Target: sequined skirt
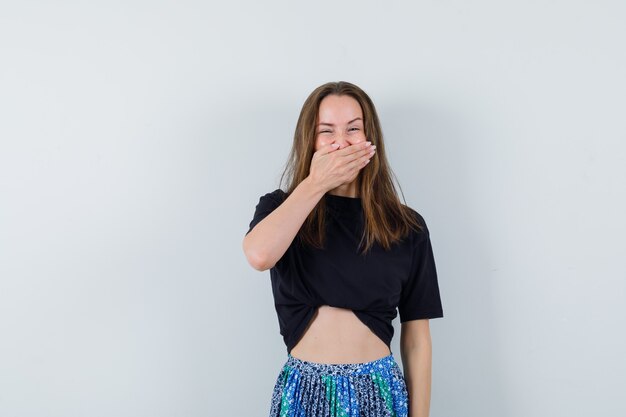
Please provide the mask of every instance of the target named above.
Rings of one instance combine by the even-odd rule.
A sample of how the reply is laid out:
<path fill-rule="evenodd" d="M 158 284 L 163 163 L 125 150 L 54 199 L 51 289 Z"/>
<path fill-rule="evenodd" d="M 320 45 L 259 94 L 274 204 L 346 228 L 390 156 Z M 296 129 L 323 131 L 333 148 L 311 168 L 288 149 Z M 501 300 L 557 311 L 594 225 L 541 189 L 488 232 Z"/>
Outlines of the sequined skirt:
<path fill-rule="evenodd" d="M 294 357 L 288 354 L 288 358 L 278 375 L 272 395 L 269 417 L 408 417 L 408 394 L 402 371 L 391 353 L 389 355 L 370 362 L 343 364 L 329 364 L 306 361 Z"/>

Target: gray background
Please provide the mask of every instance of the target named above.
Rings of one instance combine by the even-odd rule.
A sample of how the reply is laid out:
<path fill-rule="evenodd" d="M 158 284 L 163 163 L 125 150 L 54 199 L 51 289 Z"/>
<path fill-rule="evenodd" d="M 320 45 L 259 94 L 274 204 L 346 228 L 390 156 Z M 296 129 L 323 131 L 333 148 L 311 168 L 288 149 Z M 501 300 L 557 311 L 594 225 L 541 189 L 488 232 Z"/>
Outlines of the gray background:
<path fill-rule="evenodd" d="M 268 272 L 258 273 L 247 264 L 240 245 L 260 195 L 277 188 L 302 102 L 315 87 L 330 80 L 349 80 L 366 89 L 379 109 L 390 160 L 408 203 L 425 217 L 431 230 L 445 317 L 430 321 L 433 341 L 433 376 L 431 416 L 625 416 L 625 231 L 626 5 L 619 1 L 491 1 L 209 2 L 171 1 L 75 2 L 2 2 L 0 9 L 0 416 L 266 416 L 272 388 L 286 355 L 273 305 Z M 399 321 L 391 351 L 399 359 Z"/>

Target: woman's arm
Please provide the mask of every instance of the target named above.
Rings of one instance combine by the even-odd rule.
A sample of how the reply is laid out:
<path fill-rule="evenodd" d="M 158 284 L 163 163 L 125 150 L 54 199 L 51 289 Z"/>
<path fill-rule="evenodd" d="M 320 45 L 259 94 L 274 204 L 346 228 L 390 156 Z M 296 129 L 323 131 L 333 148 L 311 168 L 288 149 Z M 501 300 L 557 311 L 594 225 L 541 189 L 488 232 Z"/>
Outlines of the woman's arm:
<path fill-rule="evenodd" d="M 406 383 L 409 397 L 409 417 L 428 417 L 430 408 L 431 387 L 432 345 L 428 319 L 419 319 L 407 321 L 401 324 L 401 338 L 400 343 L 401 355 Z"/>
<path fill-rule="evenodd" d="M 363 141 L 337 150 L 338 144 L 328 143 L 317 150 L 312 157 L 309 175 L 296 187 L 286 200 L 258 223 L 244 238 L 242 244 L 245 255 L 251 266 L 260 271 L 272 268 L 284 254 L 287 250 L 307 217 L 327 191 L 335 188 L 342 184 L 352 182 L 357 176 L 359 172 L 369 161 L 372 155 L 369 141 Z"/>
<path fill-rule="evenodd" d="M 257 270 L 264 271 L 274 266 L 287 250 L 307 217 L 323 196 L 326 191 L 316 184 L 307 176 L 294 190 L 285 201 L 256 225 L 244 238 L 242 244 L 245 255 L 250 265 Z"/>

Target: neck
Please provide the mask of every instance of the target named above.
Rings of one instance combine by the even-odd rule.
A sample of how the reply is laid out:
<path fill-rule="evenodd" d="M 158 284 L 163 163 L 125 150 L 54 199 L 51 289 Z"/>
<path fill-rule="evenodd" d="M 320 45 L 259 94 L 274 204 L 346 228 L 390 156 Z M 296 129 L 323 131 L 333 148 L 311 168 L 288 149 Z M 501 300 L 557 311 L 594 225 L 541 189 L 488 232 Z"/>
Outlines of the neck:
<path fill-rule="evenodd" d="M 328 194 L 339 196 L 355 198 L 357 197 L 357 181 L 356 179 L 349 183 L 345 183 L 335 188 L 328 191 Z"/>

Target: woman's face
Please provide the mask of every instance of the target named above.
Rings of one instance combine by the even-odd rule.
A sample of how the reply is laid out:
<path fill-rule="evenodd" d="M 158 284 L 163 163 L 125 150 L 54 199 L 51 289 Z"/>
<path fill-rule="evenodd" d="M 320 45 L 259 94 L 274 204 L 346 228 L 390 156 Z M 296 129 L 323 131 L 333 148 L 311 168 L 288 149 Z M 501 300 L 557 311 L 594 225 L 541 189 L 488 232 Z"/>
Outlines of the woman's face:
<path fill-rule="evenodd" d="M 357 101 L 350 96 L 344 95 L 329 95 L 322 100 L 319 107 L 318 116 L 318 124 L 316 127 L 316 134 L 315 151 L 328 144 L 337 143 L 341 146 L 337 149 L 341 149 L 352 144 L 358 143 L 366 140 L 364 130 L 362 109 Z"/>

